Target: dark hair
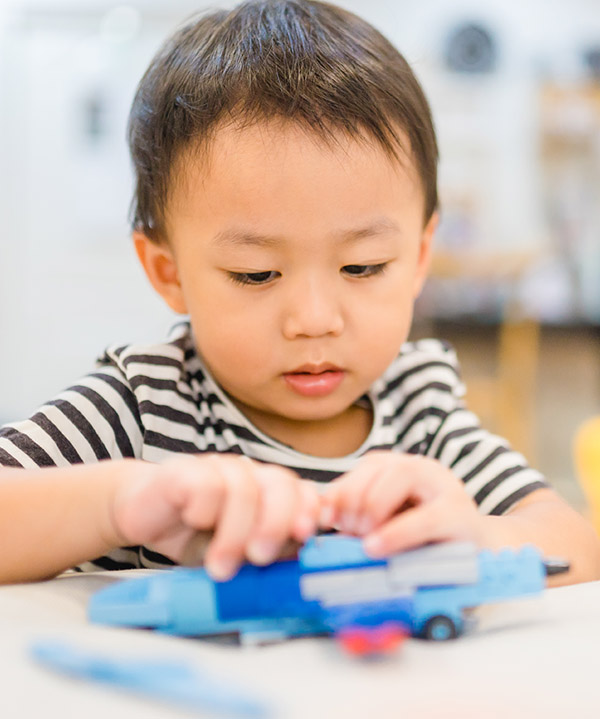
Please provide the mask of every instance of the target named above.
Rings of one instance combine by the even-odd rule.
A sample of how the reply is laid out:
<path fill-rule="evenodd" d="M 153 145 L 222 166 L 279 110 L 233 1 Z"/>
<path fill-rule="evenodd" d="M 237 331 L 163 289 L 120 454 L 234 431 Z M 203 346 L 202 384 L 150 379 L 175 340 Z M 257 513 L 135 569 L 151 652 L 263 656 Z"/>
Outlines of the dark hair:
<path fill-rule="evenodd" d="M 139 85 L 129 118 L 129 143 L 136 176 L 136 189 L 132 204 L 132 225 L 157 241 L 164 237 L 164 218 L 175 164 L 185 150 L 208 143 L 221 123 L 227 120 L 250 122 L 277 117 L 303 124 L 327 140 L 341 130 L 354 137 L 371 136 L 394 158 L 399 159 L 398 149 L 410 149 L 422 182 L 425 198 L 425 219 L 429 218 L 437 206 L 437 145 L 429 105 L 408 63 L 386 38 L 365 21 L 351 13 L 331 5 L 310 0 L 251 0 L 230 11 L 216 11 L 192 20 L 169 39 L 154 58 Z M 411 148 L 403 148 L 400 131 L 407 135 Z"/>

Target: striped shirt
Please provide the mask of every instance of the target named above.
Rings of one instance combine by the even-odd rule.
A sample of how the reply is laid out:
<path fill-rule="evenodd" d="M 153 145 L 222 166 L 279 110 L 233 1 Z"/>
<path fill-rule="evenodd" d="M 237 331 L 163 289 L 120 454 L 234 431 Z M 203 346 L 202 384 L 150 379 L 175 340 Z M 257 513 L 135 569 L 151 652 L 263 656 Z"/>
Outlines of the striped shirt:
<path fill-rule="evenodd" d="M 302 477 L 325 483 L 351 469 L 366 451 L 381 449 L 425 455 L 439 460 L 464 482 L 465 488 L 484 514 L 501 514 L 530 492 L 547 486 L 540 473 L 528 467 L 525 459 L 500 438 L 481 428 L 476 417 L 464 407 L 464 385 L 460 378 L 455 353 L 448 344 L 433 339 L 404 344 L 396 359 L 361 400 L 373 408 L 373 426 L 362 446 L 345 457 L 319 457 L 301 453 L 265 435 L 242 414 L 208 372 L 197 352 L 188 322 L 177 325 L 164 343 L 145 346 L 135 345 L 110 347 L 98 361 L 96 370 L 43 406 L 30 419 L 0 427 L 0 465 L 29 468 L 66 465 L 127 457 L 159 462 L 179 453 L 235 453 L 290 468 Z M 119 568 L 164 566 L 173 563 L 145 547 L 126 547 L 86 564 L 83 568 Z"/>

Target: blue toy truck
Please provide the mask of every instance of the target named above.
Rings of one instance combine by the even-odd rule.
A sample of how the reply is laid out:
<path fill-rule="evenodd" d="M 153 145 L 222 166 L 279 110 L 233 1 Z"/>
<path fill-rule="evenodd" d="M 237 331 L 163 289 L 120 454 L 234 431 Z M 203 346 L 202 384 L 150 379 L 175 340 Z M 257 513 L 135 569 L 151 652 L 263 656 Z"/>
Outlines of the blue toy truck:
<path fill-rule="evenodd" d="M 342 635 L 356 628 L 367 634 L 392 625 L 404 633 L 435 640 L 446 640 L 463 632 L 466 610 L 482 604 L 542 592 L 547 575 L 565 571 L 569 567 L 560 561 L 544 560 L 538 550 L 532 547 L 495 553 L 478 549 L 470 542 L 451 542 L 429 545 L 382 559 L 372 559 L 363 552 L 361 539 L 339 535 L 327 535 L 310 540 L 300 551 L 297 559 L 282 560 L 265 567 L 244 565 L 230 581 L 214 582 L 203 569 L 179 568 L 117 583 L 95 594 L 89 604 L 89 618 L 94 622 L 116 625 L 153 628 L 166 633 L 189 636 L 236 634 L 244 641 L 266 642 L 295 636 L 329 634 Z"/>

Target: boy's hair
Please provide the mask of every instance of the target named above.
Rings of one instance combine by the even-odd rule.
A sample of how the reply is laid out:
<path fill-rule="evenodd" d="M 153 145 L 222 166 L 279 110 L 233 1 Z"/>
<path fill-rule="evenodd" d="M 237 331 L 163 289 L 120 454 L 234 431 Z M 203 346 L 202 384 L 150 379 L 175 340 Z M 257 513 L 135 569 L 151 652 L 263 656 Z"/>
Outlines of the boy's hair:
<path fill-rule="evenodd" d="M 333 140 L 337 130 L 356 138 L 371 137 L 391 156 L 399 160 L 398 150 L 410 150 L 422 183 L 425 199 L 425 221 L 437 208 L 437 145 L 429 105 L 419 84 L 405 59 L 375 28 L 353 14 L 331 5 L 310 0 L 251 0 L 230 11 L 217 11 L 194 19 L 172 36 L 158 53 L 140 82 L 132 107 L 129 122 L 129 141 L 136 177 L 136 188 L 132 206 L 133 226 L 158 242 L 165 238 L 165 213 L 176 164 L 186 150 L 205 148 L 223 122 L 251 123 L 272 118 L 288 119 L 305 126 L 325 140 Z M 403 148 L 402 133 L 408 138 L 411 148 Z"/>

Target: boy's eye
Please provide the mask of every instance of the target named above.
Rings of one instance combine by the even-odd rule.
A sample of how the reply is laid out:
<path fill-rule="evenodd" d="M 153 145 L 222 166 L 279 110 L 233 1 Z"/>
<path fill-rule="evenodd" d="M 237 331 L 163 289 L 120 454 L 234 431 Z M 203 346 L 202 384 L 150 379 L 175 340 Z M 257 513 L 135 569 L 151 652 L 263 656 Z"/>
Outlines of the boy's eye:
<path fill-rule="evenodd" d="M 357 264 L 342 266 L 342 271 L 347 275 L 354 277 L 370 277 L 381 273 L 387 268 L 387 264 L 385 261 L 384 263 L 364 265 L 355 265 Z"/>
<path fill-rule="evenodd" d="M 263 271 L 261 272 L 253 272 L 247 273 L 229 272 L 228 274 L 231 280 L 236 284 L 249 285 L 261 285 L 269 283 L 278 277 L 280 273 L 276 271 Z"/>

